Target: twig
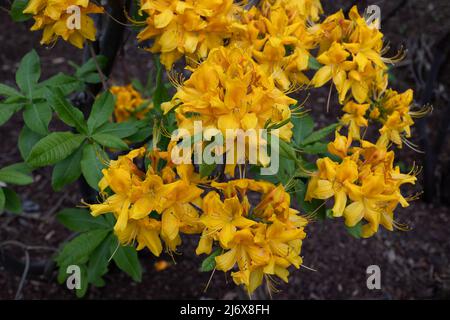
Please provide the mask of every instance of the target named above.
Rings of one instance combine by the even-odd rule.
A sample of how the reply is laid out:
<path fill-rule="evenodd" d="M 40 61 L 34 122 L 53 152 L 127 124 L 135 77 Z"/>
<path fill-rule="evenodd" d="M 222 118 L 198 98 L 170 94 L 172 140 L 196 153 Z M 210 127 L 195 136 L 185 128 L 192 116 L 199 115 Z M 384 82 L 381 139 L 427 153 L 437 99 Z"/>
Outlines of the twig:
<path fill-rule="evenodd" d="M 107 81 L 106 83 L 106 78 L 98 63 L 97 56 L 91 42 L 88 43 L 88 44 L 90 52 L 91 55 L 94 60 L 97 71 L 99 74 L 100 79 L 102 83 L 103 88 L 106 92 L 108 90 Z"/>
<path fill-rule="evenodd" d="M 24 250 L 25 258 L 25 267 L 22 275 L 19 284 L 17 291 L 16 290 L 15 300 L 19 300 L 21 297 L 21 293 L 28 274 L 29 269 L 30 265 L 30 259 L 29 254 L 27 250 Z"/>

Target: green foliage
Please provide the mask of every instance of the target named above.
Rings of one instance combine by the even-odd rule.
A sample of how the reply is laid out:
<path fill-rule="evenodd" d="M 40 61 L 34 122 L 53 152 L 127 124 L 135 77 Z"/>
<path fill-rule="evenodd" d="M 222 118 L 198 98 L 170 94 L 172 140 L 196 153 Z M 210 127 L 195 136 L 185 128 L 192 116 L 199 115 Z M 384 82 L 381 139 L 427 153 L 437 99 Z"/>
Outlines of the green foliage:
<path fill-rule="evenodd" d="M 199 165 L 199 172 L 201 177 L 207 177 L 211 175 L 216 167 L 216 164 L 209 164 L 203 163 Z"/>
<path fill-rule="evenodd" d="M 33 179 L 28 173 L 16 166 L 12 165 L 13 166 L 8 166 L 1 169 L 0 170 L 0 182 L 17 185 L 25 185 L 29 184 L 33 182 Z"/>
<path fill-rule="evenodd" d="M 81 173 L 81 161 L 83 153 L 83 148 L 78 148 L 77 150 L 65 159 L 55 165 L 53 169 L 52 176 L 52 186 L 55 191 L 59 191 L 65 186 L 74 182 L 80 177 Z"/>
<path fill-rule="evenodd" d="M 86 137 L 80 134 L 74 134 L 71 132 L 53 132 L 39 141 L 32 149 L 27 159 L 28 164 L 34 167 L 40 167 L 54 164 L 65 159 L 75 151 L 82 143 Z"/>
<path fill-rule="evenodd" d="M 322 66 L 323 65 L 319 63 L 314 57 L 310 56 L 308 62 L 308 67 L 313 70 L 317 70 L 321 68 Z"/>
<path fill-rule="evenodd" d="M 75 293 L 80 297 L 85 294 L 90 284 L 100 287 L 104 285 L 104 281 L 102 277 L 108 272 L 108 268 L 111 260 L 122 270 L 128 274 L 134 281 L 141 281 L 142 275 L 142 270 L 137 253 L 135 248 L 128 246 L 119 246 L 117 237 L 113 234 L 113 227 L 114 219 L 109 219 L 109 215 L 94 217 L 86 209 L 65 209 L 58 213 L 57 218 L 65 227 L 80 234 L 63 246 L 55 259 L 59 268 L 58 282 L 62 283 L 67 279 L 68 275 L 66 272 L 68 265 L 78 265 L 82 271 L 81 284 L 82 288 Z"/>
<path fill-rule="evenodd" d="M 52 90 L 47 90 L 47 101 L 52 107 L 56 112 L 60 119 L 69 126 L 74 128 L 80 133 L 87 134 L 87 127 L 86 122 L 83 115 L 81 111 L 70 104 L 65 97 L 63 92 L 58 88 L 52 88 Z"/>
<path fill-rule="evenodd" d="M 116 251 L 114 252 L 113 259 L 117 267 L 129 275 L 134 281 L 139 282 L 142 280 L 142 268 L 139 261 L 136 249 L 131 246 L 120 246 L 116 249 L 114 246 L 110 248 Z"/>
<path fill-rule="evenodd" d="M 33 15 L 23 13 L 24 10 L 28 4 L 29 0 L 14 0 L 14 1 L 11 6 L 10 14 L 12 18 L 15 22 L 23 22 L 30 19 Z"/>
<path fill-rule="evenodd" d="M 87 126 L 89 134 L 93 133 L 104 124 L 108 123 L 108 120 L 111 119 L 114 110 L 115 100 L 114 96 L 109 92 L 105 92 L 99 96 L 95 101 L 93 105 L 91 113 L 87 122 Z"/>
<path fill-rule="evenodd" d="M 18 194 L 13 190 L 9 188 L 2 188 L 5 200 L 4 205 L 4 210 L 17 214 L 21 213 L 22 209 L 21 200 Z M 0 212 L 2 211 L 1 207 L 1 203 L 0 206 Z"/>
<path fill-rule="evenodd" d="M 359 239 L 362 237 L 362 223 L 360 220 L 355 226 L 351 227 L 346 226 L 346 229 L 349 234 L 353 237 Z"/>
<path fill-rule="evenodd" d="M 85 232 L 94 230 L 99 229 L 111 229 L 111 225 L 104 216 L 93 217 L 88 210 L 84 209 L 69 208 L 61 211 L 57 214 L 57 220 L 67 228 L 70 230 L 77 232 Z"/>
<path fill-rule="evenodd" d="M 27 159 L 34 145 L 45 136 L 40 134 L 39 134 L 30 129 L 26 126 L 24 126 L 21 131 L 19 137 L 18 144 L 19 150 L 23 159 Z"/>
<path fill-rule="evenodd" d="M 98 190 L 98 183 L 102 177 L 102 171 L 106 166 L 106 162 L 109 158 L 107 154 L 96 144 L 87 144 L 83 149 L 83 153 L 81 163 L 81 170 L 84 177 L 91 188 Z"/>
<path fill-rule="evenodd" d="M 221 249 L 216 249 L 215 251 L 211 253 L 208 257 L 203 260 L 201 265 L 200 270 L 202 272 L 208 272 L 214 270 L 216 266 L 216 263 L 215 258 L 221 254 Z"/>

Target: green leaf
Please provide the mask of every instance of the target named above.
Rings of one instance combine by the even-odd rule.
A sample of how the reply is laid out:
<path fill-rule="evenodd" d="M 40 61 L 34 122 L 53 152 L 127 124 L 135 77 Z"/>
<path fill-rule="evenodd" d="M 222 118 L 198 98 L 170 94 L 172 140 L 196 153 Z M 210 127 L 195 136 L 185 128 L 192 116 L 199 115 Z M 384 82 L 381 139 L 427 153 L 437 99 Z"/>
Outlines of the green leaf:
<path fill-rule="evenodd" d="M 307 189 L 305 184 L 301 179 L 297 179 L 296 195 L 298 200 L 299 206 L 305 213 L 314 215 L 314 217 L 319 217 L 319 218 L 323 217 L 326 213 L 326 208 L 323 200 L 316 199 L 312 199 L 312 201 L 304 201 Z"/>
<path fill-rule="evenodd" d="M 65 245 L 62 250 L 55 259 L 59 267 L 60 266 L 68 266 L 74 264 L 81 264 L 87 261 L 89 256 L 106 237 L 110 231 L 106 229 L 96 229 L 81 234 L 66 244 Z"/>
<path fill-rule="evenodd" d="M 68 157 L 62 161 L 57 163 L 53 169 L 52 178 L 52 186 L 55 191 L 59 191 L 65 186 L 74 182 L 80 177 L 81 173 L 81 162 L 83 150 L 84 149 L 80 148 L 78 150 Z"/>
<path fill-rule="evenodd" d="M 0 189 L 0 213 L 3 213 L 5 207 L 6 199 L 5 195 L 3 190 L 5 189 L 1 188 Z"/>
<path fill-rule="evenodd" d="M 15 96 L 19 97 L 22 96 L 17 90 L 13 88 L 3 84 L 0 84 L 0 96 L 4 96 L 7 97 L 11 96 Z"/>
<path fill-rule="evenodd" d="M 106 229 L 111 230 L 111 227 L 103 216 L 94 217 L 90 214 L 89 210 L 84 209 L 68 208 L 69 209 L 64 209 L 57 214 L 57 220 L 67 228 L 72 231 L 79 232 L 84 232 L 92 230 L 101 229 Z"/>
<path fill-rule="evenodd" d="M 33 182 L 33 178 L 27 174 L 20 171 L 13 167 L 5 167 L 1 169 L 0 170 L 0 181 L 5 183 L 17 185 L 25 185 L 29 184 Z"/>
<path fill-rule="evenodd" d="M 221 249 L 216 249 L 215 251 L 211 253 L 208 257 L 203 260 L 201 265 L 200 270 L 202 272 L 208 272 L 214 270 L 216 266 L 216 263 L 215 258 L 221 254 Z"/>
<path fill-rule="evenodd" d="M 57 89 L 62 92 L 63 96 L 66 96 L 76 91 L 80 91 L 84 89 L 84 84 L 80 80 L 75 77 L 67 75 L 63 73 L 58 73 L 58 74 L 44 81 L 39 84 L 39 89 L 35 93 L 36 97 L 45 98 L 46 88 Z"/>
<path fill-rule="evenodd" d="M 20 105 L 16 104 L 0 104 L 0 126 L 7 122 L 12 116 L 20 107 Z"/>
<path fill-rule="evenodd" d="M 11 18 L 12 16 L 13 21 L 18 22 L 22 22 L 28 20 L 32 17 L 32 15 L 23 13 L 28 4 L 29 0 L 15 0 L 12 4 L 10 12 Z"/>
<path fill-rule="evenodd" d="M 23 114 L 23 118 L 26 125 L 33 131 L 39 134 L 44 135 L 48 134 L 48 126 L 51 120 L 52 116 L 52 111 L 49 105 L 45 102 L 41 102 L 37 103 L 33 102 L 26 106 Z"/>
<path fill-rule="evenodd" d="M 103 133 L 93 134 L 92 138 L 101 145 L 102 145 L 109 148 L 121 150 L 128 150 L 129 148 L 127 144 L 122 140 L 113 135 L 109 135 Z"/>
<path fill-rule="evenodd" d="M 116 239 L 114 235 L 111 232 L 104 240 L 95 250 L 90 257 L 88 264 L 88 281 L 96 285 L 101 283 L 101 277 L 108 272 L 108 268 L 109 260 L 111 253 L 111 247 L 116 243 L 115 239 Z"/>
<path fill-rule="evenodd" d="M 18 143 L 19 150 L 23 159 L 27 159 L 31 151 L 31 150 L 36 143 L 44 137 L 44 135 L 39 134 L 35 132 L 30 129 L 25 125 L 22 129 L 19 136 Z"/>
<path fill-rule="evenodd" d="M 156 85 L 155 89 L 153 93 L 153 101 L 154 107 L 159 110 L 162 103 L 163 102 L 168 100 L 168 94 L 166 86 L 164 85 L 163 78 L 163 74 L 164 70 L 160 62 L 159 57 L 155 55 L 155 63 L 157 71 L 156 80 Z"/>
<path fill-rule="evenodd" d="M 295 161 L 297 161 L 297 159 L 296 152 L 292 146 L 283 140 L 281 139 L 279 139 L 279 145 L 280 155 L 285 158 Z"/>
<path fill-rule="evenodd" d="M 293 131 L 294 135 L 294 140 L 298 143 L 296 144 L 301 144 L 304 139 L 311 134 L 313 130 L 314 124 L 313 118 L 309 115 L 306 115 L 302 117 L 296 117 L 292 118 L 292 121 L 294 125 Z"/>
<path fill-rule="evenodd" d="M 349 234 L 355 238 L 360 239 L 362 235 L 362 223 L 360 220 L 355 226 L 351 227 L 346 226 L 346 229 Z"/>
<path fill-rule="evenodd" d="M 113 135 L 119 138 L 124 138 L 129 137 L 136 133 L 138 131 L 138 127 L 136 121 L 127 121 L 129 122 L 117 123 L 107 123 L 102 126 L 96 130 L 96 133 L 99 133 Z"/>
<path fill-rule="evenodd" d="M 140 282 L 142 278 L 142 270 L 141 265 L 138 258 L 137 252 L 135 248 L 130 246 L 119 246 L 114 254 L 113 259 L 116 264 L 119 268 L 130 276 L 135 282 Z"/>
<path fill-rule="evenodd" d="M 80 284 L 81 288 L 80 289 L 76 289 L 76 295 L 79 299 L 80 298 L 84 297 L 87 291 L 89 285 L 88 276 L 88 271 L 85 265 L 84 264 L 80 264 L 82 265 L 79 265 L 80 269 Z"/>
<path fill-rule="evenodd" d="M 107 122 L 108 122 L 111 117 L 114 110 L 115 103 L 115 99 L 113 95 L 108 91 L 106 91 L 96 99 L 93 105 L 89 118 L 87 122 L 89 133 L 93 133 L 95 130 Z"/>
<path fill-rule="evenodd" d="M 206 177 L 210 176 L 216 167 L 216 164 L 211 164 L 202 163 L 199 167 L 199 172 L 201 177 Z"/>
<path fill-rule="evenodd" d="M 82 112 L 78 109 L 72 106 L 67 100 L 61 90 L 56 88 L 52 88 L 47 90 L 47 99 L 50 104 L 54 109 L 62 121 L 68 125 L 77 129 L 81 133 L 86 133 L 87 131 L 86 123 Z"/>
<path fill-rule="evenodd" d="M 19 87 L 22 91 L 27 97 L 32 98 L 32 93 L 40 77 L 41 71 L 40 64 L 40 60 L 38 55 L 34 49 L 33 49 L 23 57 L 21 61 L 18 69 L 16 73 L 16 82 Z"/>
<path fill-rule="evenodd" d="M 89 144 L 84 147 L 82 160 L 81 161 L 81 167 L 83 175 L 90 187 L 98 191 L 98 184 L 103 176 L 102 171 L 105 167 L 105 161 L 108 160 L 108 155 L 97 145 Z"/>
<path fill-rule="evenodd" d="M 102 69 L 104 68 L 107 62 L 107 57 L 101 55 L 97 55 L 96 58 L 97 59 L 91 58 L 89 60 L 76 70 L 76 76 L 80 77 L 88 73 L 95 72 L 97 72 L 97 68 L 96 65 L 97 63 L 101 70 Z"/>
<path fill-rule="evenodd" d="M 31 151 L 27 161 L 28 164 L 34 167 L 39 167 L 54 164 L 66 158 L 74 152 L 81 144 L 85 138 L 83 135 L 78 134 L 74 134 L 70 132 L 55 132 L 45 137 L 36 144 Z"/>
<path fill-rule="evenodd" d="M 308 145 L 306 145 L 303 149 L 303 151 L 309 154 L 323 154 L 327 152 L 328 151 L 327 147 L 328 145 L 327 143 L 318 142 Z"/>
<path fill-rule="evenodd" d="M 317 142 L 331 134 L 331 133 L 335 131 L 335 130 L 339 124 L 338 123 L 334 124 L 333 124 L 314 132 L 305 138 L 301 143 L 301 145 L 306 145 L 311 144 L 315 142 Z"/>
<path fill-rule="evenodd" d="M 4 206 L 5 210 L 9 211 L 13 213 L 18 214 L 22 212 L 22 207 L 20 198 L 17 194 L 16 192 L 11 189 L 7 188 L 4 188 L 3 190 L 6 200 Z"/>
<path fill-rule="evenodd" d="M 320 69 L 322 66 L 323 65 L 319 63 L 314 57 L 310 56 L 308 61 L 308 65 L 309 69 L 316 70 Z"/>

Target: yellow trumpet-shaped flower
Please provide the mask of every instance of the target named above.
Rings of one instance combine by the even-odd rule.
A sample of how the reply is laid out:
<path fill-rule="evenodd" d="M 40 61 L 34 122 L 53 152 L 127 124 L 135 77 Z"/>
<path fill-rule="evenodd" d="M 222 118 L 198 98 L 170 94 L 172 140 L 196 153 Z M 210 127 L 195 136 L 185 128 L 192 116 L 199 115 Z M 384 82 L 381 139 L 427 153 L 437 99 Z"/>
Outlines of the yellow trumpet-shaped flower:
<path fill-rule="evenodd" d="M 96 31 L 93 19 L 88 15 L 93 14 L 103 13 L 105 9 L 94 4 L 88 0 L 31 0 L 22 13 L 28 14 L 32 14 L 35 22 L 30 30 L 34 31 L 43 29 L 43 35 L 41 40 L 41 44 L 51 44 L 57 41 L 60 36 L 64 40 L 79 48 L 83 48 L 84 44 L 86 40 L 95 41 L 96 35 Z M 75 5 L 79 10 L 79 17 L 77 11 L 67 11 Z M 69 24 L 70 20 L 78 21 L 79 18 L 79 26 L 77 23 Z"/>
<path fill-rule="evenodd" d="M 177 178 L 172 182 L 166 183 L 156 171 L 150 165 L 146 173 L 140 170 L 132 160 L 144 156 L 146 148 L 139 148 L 110 162 L 109 167 L 103 170 L 103 177 L 99 184 L 100 191 L 105 199 L 102 203 L 89 205 L 92 215 L 96 216 L 107 213 L 113 213 L 117 220 L 114 229 L 121 243 L 130 243 L 137 239 L 139 250 L 147 246 L 155 255 L 159 255 L 161 246 L 158 241 L 162 238 L 170 251 L 175 251 L 177 245 L 181 243 L 179 232 L 190 233 L 201 233 L 204 227 L 200 223 L 198 213 L 192 204 L 200 202 L 199 198 L 203 191 L 188 181 Z M 107 187 L 113 194 L 108 196 Z"/>
<path fill-rule="evenodd" d="M 364 19 L 358 13 L 355 5 L 350 11 L 348 20 L 343 16 L 342 10 L 328 17 L 323 23 L 316 25 L 310 29 L 319 43 L 319 54 L 316 60 L 323 65 L 316 73 L 310 83 L 316 87 L 320 87 L 332 79 L 339 94 L 339 100 L 341 104 L 345 103 L 349 93 L 360 104 L 367 102 L 369 97 L 386 87 L 387 82 L 385 61 L 392 61 L 382 57 L 383 50 L 383 34 L 378 30 L 368 25 Z"/>
<path fill-rule="evenodd" d="M 364 219 L 367 223 L 362 226 L 362 237 L 369 237 L 378 231 L 380 223 L 387 229 L 392 231 L 394 227 L 403 229 L 394 219 L 394 210 L 398 204 L 404 207 L 408 206 L 408 202 L 401 193 L 400 188 L 403 184 L 414 184 L 416 180 L 414 173 L 405 174 L 401 173 L 399 167 L 393 167 L 395 152 L 387 150 L 387 143 L 380 140 L 375 144 L 361 139 L 359 147 L 350 147 L 346 138 L 341 136 L 337 132 L 335 142 L 329 145 L 330 151 L 342 158 L 342 163 L 337 163 L 328 158 L 319 159 L 317 163 L 318 171 L 313 174 L 309 183 L 305 199 L 308 201 L 314 198 L 319 199 L 327 199 L 334 196 L 335 202 L 333 209 L 333 216 L 344 216 L 346 226 L 353 227 Z"/>
<path fill-rule="evenodd" d="M 360 139 L 360 127 L 368 127 L 368 121 L 365 117 L 366 113 L 370 106 L 370 104 L 358 104 L 353 101 L 349 101 L 344 107 L 343 110 L 346 114 L 341 118 L 341 121 L 344 125 L 349 127 L 349 132 L 352 138 L 358 140 Z"/>
<path fill-rule="evenodd" d="M 381 135 L 380 140 L 384 143 L 390 141 L 396 144 L 397 146 L 402 147 L 403 141 L 411 136 L 411 127 L 414 123 L 412 117 L 420 117 L 425 113 L 416 112 L 412 111 L 410 107 L 413 101 L 413 91 L 410 89 L 401 94 L 391 89 L 388 89 L 375 105 L 380 115 L 375 119 L 382 123 L 382 127 L 379 131 Z"/>
<path fill-rule="evenodd" d="M 216 1 L 202 0 L 198 1 L 190 0 L 185 1 L 173 0 L 141 0 L 141 4 L 140 11 L 148 15 L 145 28 L 138 34 L 138 41 L 144 41 L 150 39 L 154 39 L 154 43 L 150 50 L 152 52 L 161 54 L 161 61 L 167 69 L 171 68 L 174 62 L 184 55 L 186 55 L 196 60 L 200 58 L 205 58 L 210 50 L 216 47 L 223 45 L 224 39 L 228 38 L 230 34 L 229 27 L 235 13 L 240 10 L 239 6 L 234 4 L 233 0 L 222 0 Z"/>
<path fill-rule="evenodd" d="M 178 127 L 184 129 L 193 134 L 194 130 L 194 121 L 201 121 L 203 128 L 213 128 L 218 130 L 222 133 L 224 144 L 227 140 L 236 141 L 240 135 L 250 130 L 254 130 L 255 139 L 245 139 L 245 154 L 234 155 L 248 159 L 249 150 L 258 150 L 260 143 L 268 143 L 260 135 L 260 129 L 264 129 L 267 123 L 273 123 L 288 122 L 279 128 L 279 137 L 284 140 L 289 141 L 292 135 L 292 123 L 288 121 L 291 114 L 290 105 L 297 102 L 276 87 L 272 77 L 267 75 L 255 61 L 243 50 L 235 46 L 212 49 L 206 61 L 196 68 L 190 78 L 177 88 L 177 92 L 171 101 L 163 104 L 162 108 L 166 113 L 175 108 Z M 267 164 L 267 158 L 259 153 L 257 161 L 263 165 Z"/>
<path fill-rule="evenodd" d="M 253 7 L 247 11 L 243 11 L 239 20 L 233 24 L 233 36 L 230 43 L 235 43 L 240 47 L 245 49 L 254 57 L 265 73 L 272 76 L 277 86 L 283 90 L 291 90 L 299 84 L 306 84 L 310 82 L 303 72 L 308 69 L 308 63 L 310 55 L 309 50 L 315 47 L 315 36 L 308 31 L 307 21 L 310 17 L 310 13 L 315 16 L 321 6 L 316 7 L 312 1 L 263 1 L 259 7 Z"/>
<path fill-rule="evenodd" d="M 125 86 L 112 86 L 110 89 L 111 93 L 115 95 L 116 99 L 116 102 L 114 110 L 114 115 L 116 122 L 122 122 L 126 121 L 132 117 L 135 117 L 136 119 L 140 119 L 144 118 L 145 114 L 149 112 L 153 108 L 153 104 L 146 100 L 144 100 L 139 92 L 135 90 L 131 84 Z"/>
<path fill-rule="evenodd" d="M 202 213 L 200 220 L 205 226 L 196 251 L 197 254 L 205 253 L 210 254 L 215 241 L 224 250 L 222 254 L 216 257 L 216 269 L 226 272 L 233 269 L 232 278 L 236 284 L 245 286 L 250 294 L 263 282 L 265 276 L 277 276 L 287 283 L 289 273 L 287 269 L 291 266 L 299 268 L 302 263 L 302 259 L 300 255 L 302 242 L 306 235 L 303 228 L 307 225 L 307 220 L 301 216 L 297 210 L 290 208 L 290 199 L 289 195 L 282 186 L 276 186 L 267 182 L 248 179 L 239 179 L 221 183 L 210 183 L 216 191 L 210 191 L 203 199 Z M 256 194 L 260 194 L 258 201 L 254 201 Z M 270 277 L 266 277 L 266 281 L 270 281 Z"/>

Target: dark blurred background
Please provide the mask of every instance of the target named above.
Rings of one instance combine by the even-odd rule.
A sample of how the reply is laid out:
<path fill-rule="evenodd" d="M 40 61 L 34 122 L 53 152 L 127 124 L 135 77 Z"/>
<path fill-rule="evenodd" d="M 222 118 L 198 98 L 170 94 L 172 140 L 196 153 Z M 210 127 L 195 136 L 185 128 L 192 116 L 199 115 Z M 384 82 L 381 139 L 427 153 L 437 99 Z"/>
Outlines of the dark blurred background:
<path fill-rule="evenodd" d="M 406 147 L 397 153 L 402 165 L 407 170 L 415 163 L 423 167 L 417 187 L 425 192 L 419 200 L 412 202 L 410 207 L 396 210 L 397 219 L 411 227 L 411 231 L 406 232 L 382 230 L 371 239 L 359 240 L 348 236 L 342 221 L 327 220 L 309 225 L 302 253 L 305 265 L 317 271 L 304 268 L 292 271 L 289 284 L 277 284 L 278 292 L 273 294 L 273 299 L 434 299 L 450 297 L 450 186 L 447 182 L 450 172 L 450 148 L 448 140 L 450 128 L 450 66 L 448 62 L 450 45 L 450 0 L 411 0 L 349 1 L 323 0 L 322 4 L 327 15 L 341 8 L 347 12 L 352 5 L 357 5 L 361 13 L 368 5 L 375 4 L 381 8 L 381 26 L 393 54 L 402 46 L 408 49 L 408 56 L 393 69 L 390 86 L 399 91 L 414 88 L 415 102 L 420 105 L 433 104 L 433 114 L 416 122 L 412 140 L 425 154 L 417 153 Z M 34 175 L 35 183 L 27 187 L 17 188 L 24 203 L 23 215 L 1 215 L 0 220 L 0 241 L 13 240 L 29 246 L 45 246 L 45 250 L 30 250 L 31 268 L 17 297 L 28 299 L 74 299 L 74 294 L 56 282 L 56 275 L 49 262 L 53 250 L 71 234 L 55 220 L 55 213 L 66 207 L 80 205 L 80 194 L 76 184 L 61 192 L 53 192 L 51 188 L 51 171 L 47 168 L 37 170 Z M 106 278 L 106 286 L 102 288 L 91 288 L 86 297 L 93 299 L 117 298 L 124 299 L 178 298 L 209 299 L 238 299 L 246 296 L 222 273 L 216 272 L 207 291 L 203 292 L 210 274 L 198 272 L 201 258 L 194 256 L 196 238 L 185 238 L 181 254 L 175 256 L 176 265 L 167 254 L 157 259 L 148 252 L 142 254 L 144 273 L 142 283 L 137 284 L 124 274 L 112 268 Z M 30 21 L 24 24 L 14 23 L 8 15 L 9 0 L 0 0 L 0 82 L 14 86 L 14 76 L 18 63 L 25 53 L 35 47 L 41 58 L 44 79 L 61 71 L 72 71 L 67 61 L 81 63 L 83 52 L 61 41 L 51 48 L 39 46 L 40 32 L 29 32 Z M 121 46 L 111 78 L 112 83 L 127 84 L 134 78 L 146 79 L 147 71 L 153 69 L 151 55 L 139 48 L 131 31 L 125 31 L 126 42 Z M 18 247 L 5 247 L 0 254 L 0 299 L 15 299 L 24 268 L 23 251 Z M 0 128 L 0 167 L 21 161 L 16 144 L 23 121 L 19 114 Z M 326 114 L 328 89 L 315 91 L 306 104 L 320 124 L 335 121 L 339 114 L 338 105 Z M 366 284 L 368 265 L 379 265 L 381 269 L 381 290 L 368 290 Z M 154 264 L 162 260 L 168 261 L 170 267 L 162 271 L 157 271 Z"/>

